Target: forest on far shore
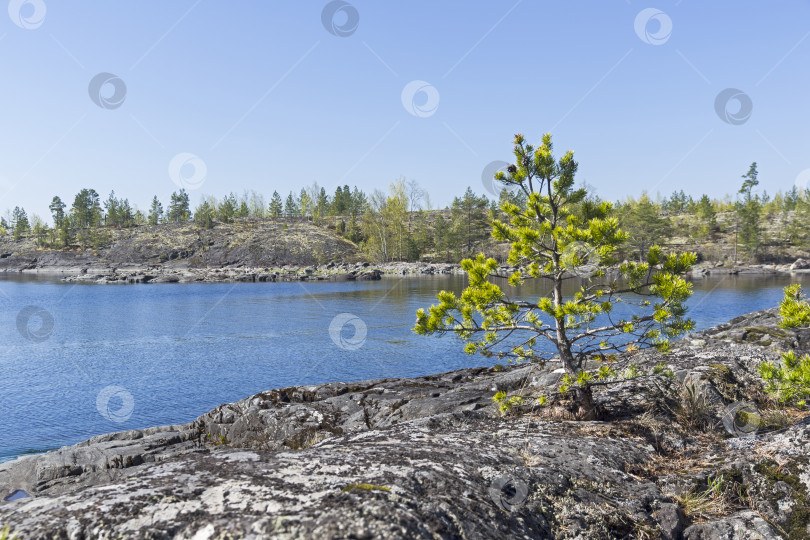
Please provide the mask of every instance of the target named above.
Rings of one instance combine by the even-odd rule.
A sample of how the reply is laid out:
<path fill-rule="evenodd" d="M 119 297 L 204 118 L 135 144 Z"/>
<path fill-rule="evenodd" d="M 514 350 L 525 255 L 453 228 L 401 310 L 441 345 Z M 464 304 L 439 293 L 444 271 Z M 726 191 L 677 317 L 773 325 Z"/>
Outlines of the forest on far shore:
<path fill-rule="evenodd" d="M 317 183 L 282 196 L 275 190 L 268 201 L 258 192 L 232 193 L 220 199 L 204 195 L 194 209 L 184 188 L 172 194 L 166 207 L 155 195 L 146 214 L 112 192 L 103 202 L 95 189 L 81 189 L 69 206 L 58 196 L 52 197 L 50 222 L 17 206 L 0 218 L 0 236 L 12 235 L 14 241 L 32 240 L 39 249 L 100 249 L 112 241 L 111 230 L 188 222 L 203 230 L 240 220 L 308 220 L 331 229 L 359 246 L 373 262 L 410 261 L 454 262 L 481 251 L 504 260 L 507 252 L 490 238 L 490 221 L 504 216 L 500 208 L 503 203 L 525 204 L 525 193 L 511 188 L 501 189 L 497 196 L 478 195 L 469 187 L 444 209 L 432 209 L 429 195 L 418 183 L 401 178 L 391 183 L 387 191 L 375 190 L 369 195 L 356 187 L 338 186 L 331 195 Z M 611 215 L 630 236 L 619 255 L 633 259 L 654 244 L 697 250 L 702 259 L 717 261 L 758 262 L 786 262 L 810 250 L 810 189 L 801 190 L 794 186 L 791 190 L 770 195 L 759 188 L 757 164 L 752 163 L 736 194 L 719 199 L 677 191 L 666 197 L 651 198 L 647 193 L 614 202 Z M 574 210 L 586 219 L 603 200 L 593 193 Z"/>

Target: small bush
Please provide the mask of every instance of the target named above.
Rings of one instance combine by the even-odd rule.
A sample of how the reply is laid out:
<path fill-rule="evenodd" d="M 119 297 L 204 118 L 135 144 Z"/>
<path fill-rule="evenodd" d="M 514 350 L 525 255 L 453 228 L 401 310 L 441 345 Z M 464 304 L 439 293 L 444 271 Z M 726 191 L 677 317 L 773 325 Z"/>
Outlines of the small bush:
<path fill-rule="evenodd" d="M 782 354 L 782 362 L 779 366 L 769 362 L 765 362 L 759 365 L 759 373 L 766 382 L 765 391 L 775 396 L 780 403 L 787 404 L 794 404 L 800 407 L 805 407 L 807 398 L 810 398 L 810 355 L 805 355 L 801 358 L 797 357 L 793 350 Z"/>
<path fill-rule="evenodd" d="M 785 296 L 780 303 L 779 310 L 781 320 L 779 323 L 780 328 L 789 329 L 810 326 L 810 303 L 808 303 L 799 284 L 792 284 L 784 289 Z"/>
<path fill-rule="evenodd" d="M 505 392 L 501 391 L 493 396 L 493 401 L 498 404 L 499 411 L 503 414 L 508 413 L 513 407 L 521 405 L 524 399 L 522 396 L 508 396 Z"/>
<path fill-rule="evenodd" d="M 773 396 L 782 404 L 796 405 L 800 408 L 806 406 L 806 401 L 810 396 L 810 354 L 799 357 L 792 351 L 782 352 L 782 359 L 781 363 L 764 362 L 759 365 L 759 372 L 766 384 L 765 391 Z M 780 321 L 778 325 L 782 328 L 787 329 L 810 326 L 810 305 L 806 300 L 799 284 L 792 284 L 784 289 L 785 295 L 779 306 Z"/>

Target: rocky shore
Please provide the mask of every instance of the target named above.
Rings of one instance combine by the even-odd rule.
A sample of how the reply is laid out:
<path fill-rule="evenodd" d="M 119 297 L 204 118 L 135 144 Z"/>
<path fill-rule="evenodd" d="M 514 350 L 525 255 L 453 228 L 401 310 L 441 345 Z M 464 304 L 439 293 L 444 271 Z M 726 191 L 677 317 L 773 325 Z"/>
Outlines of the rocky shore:
<path fill-rule="evenodd" d="M 774 310 L 749 314 L 674 343 L 668 354 L 642 350 L 629 358 L 645 374 L 662 362 L 670 371 L 596 388 L 595 397 L 604 412 L 602 421 L 567 421 L 552 417 L 530 399 L 503 416 L 491 400 L 496 391 L 537 395 L 554 386 L 561 376 L 554 364 L 469 369 L 418 378 L 374 380 L 270 390 L 215 409 L 188 424 L 102 435 L 76 445 L 0 465 L 0 521 L 27 539 L 142 538 L 644 538 L 691 539 L 808 538 L 810 528 L 810 417 L 798 410 L 777 410 L 764 394 L 756 368 L 761 361 L 778 359 L 778 350 L 810 351 L 810 329 L 779 330 Z M 687 386 L 700 396 L 709 412 L 704 424 L 691 424 L 684 408 Z M 737 426 L 727 414 L 742 402 L 756 411 L 757 425 Z"/>
<path fill-rule="evenodd" d="M 806 274 L 810 273 L 810 260 L 799 258 L 789 264 L 782 264 L 734 265 L 730 266 L 723 263 L 704 262 L 697 265 L 686 276 L 691 279 L 699 279 L 705 277 L 715 276 L 742 275 L 761 276 L 784 274 Z"/>
<path fill-rule="evenodd" d="M 445 274 L 464 274 L 459 265 L 445 264 L 410 263 L 392 263 L 376 265 L 366 262 L 359 263 L 331 263 L 323 265 L 302 266 L 288 265 L 258 268 L 247 267 L 202 268 L 163 266 L 144 267 L 140 266 L 74 268 L 61 281 L 76 283 L 121 284 L 146 283 L 175 283 L 260 282 L 329 281 L 356 281 L 379 280 L 385 275 L 392 276 L 421 276 Z"/>
<path fill-rule="evenodd" d="M 18 272 L 25 275 L 51 276 L 58 275 L 62 281 L 73 283 L 119 284 L 152 283 L 182 283 L 257 282 L 332 281 L 349 281 L 378 280 L 385 276 L 426 276 L 456 274 L 465 275 L 459 264 L 412 262 L 396 262 L 380 264 L 365 262 L 349 263 L 331 263 L 320 265 L 284 265 L 268 267 L 254 267 L 242 265 L 219 267 L 196 267 L 185 264 L 156 264 L 152 265 L 126 264 L 115 266 L 105 266 L 89 263 L 78 266 L 50 266 L 16 269 L 5 268 L 1 272 Z M 724 266 L 718 263 L 701 263 L 685 276 L 693 280 L 721 276 L 761 276 L 810 274 L 810 261 L 800 259 L 791 264 L 773 265 Z M 499 268 L 497 272 L 508 276 L 515 268 L 507 265 Z M 582 271 L 587 272 L 589 267 L 583 267 Z"/>

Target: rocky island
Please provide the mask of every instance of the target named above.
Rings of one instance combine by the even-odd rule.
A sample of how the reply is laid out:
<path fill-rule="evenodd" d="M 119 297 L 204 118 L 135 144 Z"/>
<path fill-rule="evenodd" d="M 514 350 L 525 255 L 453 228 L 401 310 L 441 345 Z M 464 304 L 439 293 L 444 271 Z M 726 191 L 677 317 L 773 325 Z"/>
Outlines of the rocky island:
<path fill-rule="evenodd" d="M 77 445 L 0 464 L 0 523 L 26 538 L 195 538 L 650 538 L 683 539 L 808 538 L 810 529 L 810 417 L 800 411 L 775 407 L 765 394 L 756 368 L 762 361 L 778 359 L 778 350 L 810 351 L 810 329 L 784 330 L 777 327 L 777 310 L 752 313 L 677 341 L 666 355 L 652 350 L 636 351 L 633 361 L 644 371 L 663 362 L 669 371 L 596 388 L 594 397 L 604 412 L 600 421 L 567 421 L 552 417 L 527 401 L 503 416 L 491 400 L 496 391 L 538 394 L 561 378 L 554 364 L 476 368 L 410 379 L 384 379 L 270 390 L 214 409 L 188 424 L 101 435 Z M 756 410 L 756 421 L 740 428 L 727 415 L 741 403 Z M 691 388 L 706 408 L 705 418 L 698 418 L 685 388 Z"/>
<path fill-rule="evenodd" d="M 8 235 L 0 236 L 0 273 L 23 275 L 58 275 L 63 281 L 75 283 L 120 284 L 145 283 L 331 281 L 375 280 L 387 275 L 413 275 L 464 274 L 459 265 L 435 261 L 374 263 L 353 243 L 329 229 L 304 220 L 265 220 L 241 220 L 204 230 L 188 222 L 109 230 L 110 241 L 97 249 L 76 247 L 57 249 L 39 248 L 31 236 L 14 242 Z M 736 265 L 725 262 L 703 261 L 687 276 L 694 280 L 714 276 L 741 275 L 759 276 L 810 273 L 810 260 L 798 256 L 789 263 Z M 511 268 L 503 267 L 502 273 L 507 273 Z"/>

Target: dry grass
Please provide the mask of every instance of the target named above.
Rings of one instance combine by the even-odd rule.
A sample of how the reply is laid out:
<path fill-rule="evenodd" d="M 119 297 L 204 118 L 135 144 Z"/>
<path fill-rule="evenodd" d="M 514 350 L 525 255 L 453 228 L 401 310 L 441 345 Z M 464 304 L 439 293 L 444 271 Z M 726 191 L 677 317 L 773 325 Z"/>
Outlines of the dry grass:
<path fill-rule="evenodd" d="M 790 407 L 786 407 L 778 403 L 770 402 L 769 407 L 761 411 L 762 428 L 768 431 L 783 429 L 803 420 L 810 417 L 810 411 L 797 409 Z"/>
<path fill-rule="evenodd" d="M 656 480 L 660 477 L 671 475 L 685 475 L 702 471 L 708 468 L 716 467 L 717 463 L 708 460 L 706 456 L 711 454 L 713 449 L 718 447 L 722 442 L 722 437 L 717 434 L 700 434 L 695 437 L 696 444 L 680 452 L 667 455 L 653 454 L 647 462 L 639 464 L 625 464 L 625 472 L 635 477 L 647 480 Z"/>
<path fill-rule="evenodd" d="M 723 496 L 717 494 L 710 488 L 702 492 L 697 492 L 693 489 L 681 496 L 676 495 L 672 496 L 683 510 L 687 517 L 694 521 L 701 521 L 724 515 L 728 513 L 728 506 Z"/>
<path fill-rule="evenodd" d="M 713 426 L 715 422 L 712 407 L 710 403 L 705 389 L 702 383 L 696 379 L 684 381 L 679 396 L 679 404 L 677 408 L 674 412 L 677 420 L 681 425 L 688 429 L 705 430 Z"/>

